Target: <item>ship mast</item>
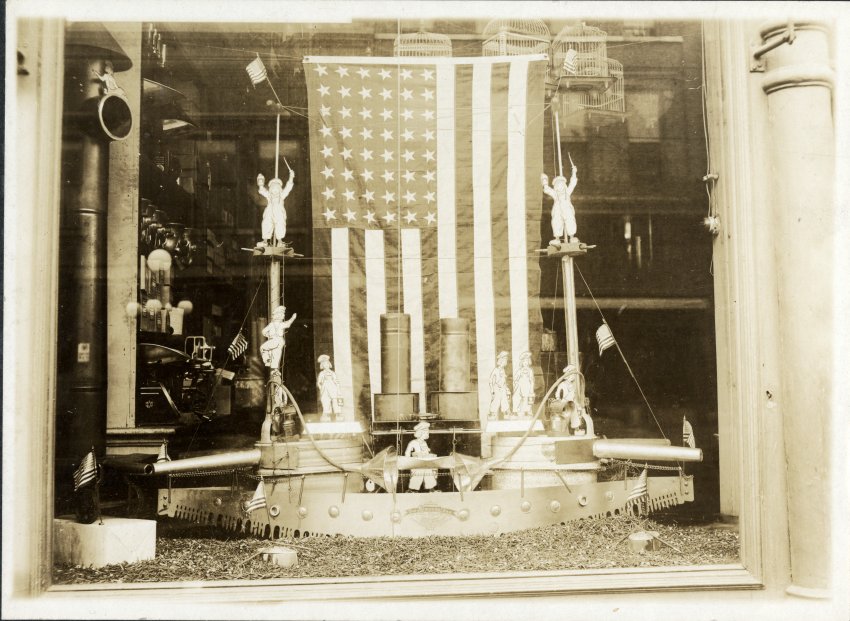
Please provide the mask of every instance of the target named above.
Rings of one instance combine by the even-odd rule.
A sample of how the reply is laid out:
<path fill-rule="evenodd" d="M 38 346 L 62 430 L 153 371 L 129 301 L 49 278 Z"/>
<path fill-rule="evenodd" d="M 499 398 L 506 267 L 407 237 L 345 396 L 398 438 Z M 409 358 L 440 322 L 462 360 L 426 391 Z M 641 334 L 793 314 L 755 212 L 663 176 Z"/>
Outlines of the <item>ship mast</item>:
<path fill-rule="evenodd" d="M 261 427 L 260 443 L 272 443 L 272 430 L 274 423 L 278 422 L 278 432 L 289 440 L 297 440 L 296 426 L 292 414 L 287 409 L 288 401 L 285 392 L 281 368 L 284 364 L 285 344 L 277 364 L 269 367 L 269 378 L 266 385 L 266 401 L 265 418 Z M 268 318 L 273 319 L 275 310 L 284 305 L 283 282 L 285 257 L 298 256 L 288 244 L 278 239 L 278 243 L 255 249 L 254 254 L 268 260 L 267 276 L 268 280 Z M 276 116 L 275 180 L 279 180 L 280 140 L 280 111 Z"/>

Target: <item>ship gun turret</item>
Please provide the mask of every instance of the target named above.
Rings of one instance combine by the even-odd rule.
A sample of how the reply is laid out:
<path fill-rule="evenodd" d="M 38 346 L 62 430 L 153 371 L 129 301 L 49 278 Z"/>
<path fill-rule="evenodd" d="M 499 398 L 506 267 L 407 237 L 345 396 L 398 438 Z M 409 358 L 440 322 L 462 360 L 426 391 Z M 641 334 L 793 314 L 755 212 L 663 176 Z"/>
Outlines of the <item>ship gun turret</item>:
<path fill-rule="evenodd" d="M 170 461 L 164 461 L 147 464 L 144 469 L 145 474 L 153 475 L 164 474 L 174 474 L 198 471 L 257 466 L 261 458 L 261 452 L 259 448 L 192 457 Z"/>
<path fill-rule="evenodd" d="M 702 450 L 698 448 L 671 446 L 658 443 L 601 439 L 594 441 L 592 449 L 595 458 L 609 458 L 640 461 L 665 461 L 700 462 L 703 458 Z"/>

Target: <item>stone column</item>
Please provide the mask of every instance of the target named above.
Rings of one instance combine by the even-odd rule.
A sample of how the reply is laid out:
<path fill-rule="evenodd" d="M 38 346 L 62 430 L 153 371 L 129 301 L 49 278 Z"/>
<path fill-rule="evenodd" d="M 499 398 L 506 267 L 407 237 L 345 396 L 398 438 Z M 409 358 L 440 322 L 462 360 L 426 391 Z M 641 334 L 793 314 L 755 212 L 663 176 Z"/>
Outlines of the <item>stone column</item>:
<path fill-rule="evenodd" d="M 828 26 L 805 21 L 794 25 L 794 41 L 780 45 L 764 55 L 766 71 L 761 85 L 767 97 L 770 156 L 772 168 L 772 221 L 778 290 L 780 295 L 778 333 L 781 350 L 782 405 L 787 469 L 787 489 L 792 583 L 787 592 L 808 597 L 826 596 L 830 587 L 830 427 L 833 369 L 834 328 L 832 283 L 835 266 L 833 247 L 835 202 L 834 191 L 835 158 L 832 91 L 834 78 L 830 63 Z M 764 25 L 760 34 L 765 44 L 784 35 L 787 23 Z"/>

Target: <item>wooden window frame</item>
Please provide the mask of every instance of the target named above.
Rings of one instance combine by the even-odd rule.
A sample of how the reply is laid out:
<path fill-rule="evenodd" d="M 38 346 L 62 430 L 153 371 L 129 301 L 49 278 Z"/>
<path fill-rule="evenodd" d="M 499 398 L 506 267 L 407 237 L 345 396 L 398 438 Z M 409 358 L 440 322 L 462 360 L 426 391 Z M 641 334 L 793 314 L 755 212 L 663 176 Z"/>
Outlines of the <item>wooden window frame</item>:
<path fill-rule="evenodd" d="M 716 198 L 724 229 L 714 250 L 720 436 L 722 485 L 726 485 L 725 509 L 740 517 L 740 563 L 732 565 L 447 575 L 381 576 L 365 578 L 302 579 L 192 583 L 51 585 L 53 512 L 52 508 L 56 346 L 58 334 L 56 300 L 58 271 L 59 155 L 61 144 L 61 107 L 47 103 L 61 101 L 63 21 L 48 19 L 21 25 L 20 32 L 41 69 L 35 91 L 18 77 L 18 112 L 31 103 L 39 104 L 31 114 L 18 117 L 18 134 L 11 146 L 21 166 L 31 166 L 32 174 L 18 177 L 11 194 L 22 229 L 31 233 L 32 245 L 16 244 L 6 284 L 15 296 L 14 308 L 7 307 L 6 329 L 14 333 L 12 340 L 4 339 L 7 354 L 15 347 L 16 364 L 4 377 L 13 411 L 5 418 L 4 463 L 14 465 L 4 489 L 4 533 L 15 533 L 14 545 L 4 546 L 4 592 L 25 598 L 30 611 L 84 605 L 94 597 L 107 597 L 114 602 L 140 597 L 150 602 L 167 601 L 169 605 L 203 603 L 280 602 L 351 600 L 378 602 L 400 598 L 431 598 L 437 601 L 471 597 L 572 595 L 585 604 L 595 603 L 581 596 L 603 593 L 654 593 L 653 607 L 687 590 L 691 604 L 702 601 L 709 605 L 716 596 L 694 592 L 723 590 L 729 602 L 752 602 L 751 589 L 775 590 L 789 582 L 787 511 L 784 498 L 781 421 L 772 420 L 761 396 L 762 386 L 778 373 L 774 345 L 764 334 L 772 312 L 760 296 L 756 269 L 770 242 L 759 233 L 759 220 L 767 217 L 766 167 L 764 121 L 753 112 L 764 108 L 763 94 L 744 69 L 757 28 L 749 23 L 730 21 L 705 22 L 706 96 L 713 161 L 725 183 Z"/>

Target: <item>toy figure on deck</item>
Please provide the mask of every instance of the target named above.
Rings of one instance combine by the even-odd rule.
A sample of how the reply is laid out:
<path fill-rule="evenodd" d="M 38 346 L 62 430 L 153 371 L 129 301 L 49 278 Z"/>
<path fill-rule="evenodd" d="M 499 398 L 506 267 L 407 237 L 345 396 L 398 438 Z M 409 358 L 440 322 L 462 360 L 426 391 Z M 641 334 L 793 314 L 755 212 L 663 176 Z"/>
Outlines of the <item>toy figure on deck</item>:
<path fill-rule="evenodd" d="M 513 394 L 513 418 L 530 418 L 534 399 L 534 375 L 531 366 L 531 352 L 524 352 L 519 356 L 520 364 L 520 368 L 515 372 L 513 380 L 514 391 Z"/>
<path fill-rule="evenodd" d="M 569 184 L 564 176 L 560 175 L 554 178 L 550 188 L 547 174 L 541 174 L 541 181 L 544 193 L 553 199 L 551 222 L 553 237 L 551 244 L 558 245 L 566 233 L 564 241 L 571 242 L 575 237 L 577 230 L 574 207 L 571 201 L 571 196 L 577 184 L 577 167 L 573 164 Z"/>
<path fill-rule="evenodd" d="M 577 377 L 575 365 L 568 365 L 563 371 L 567 376 L 563 381 L 558 384 L 555 394 L 556 399 L 564 403 L 564 414 L 569 420 L 572 433 L 576 436 L 576 432 L 581 425 L 581 409 L 577 402 L 576 379 Z"/>
<path fill-rule="evenodd" d="M 336 375 L 332 368 L 332 364 L 328 355 L 323 354 L 318 357 L 317 361 L 320 366 L 321 370 L 317 377 L 317 386 L 322 407 L 322 413 L 321 420 L 326 422 L 331 420 L 330 414 L 333 414 L 336 419 L 341 413 L 341 399 L 339 395 L 340 388 Z"/>
<path fill-rule="evenodd" d="M 262 335 L 268 339 L 260 348 L 261 356 L 265 365 L 273 369 L 279 369 L 285 345 L 285 336 L 286 332 L 298 315 L 294 313 L 288 320 L 284 320 L 286 310 L 286 306 L 277 306 L 272 313 L 272 320 L 262 331 Z"/>
<path fill-rule="evenodd" d="M 429 423 L 423 421 L 414 426 L 414 439 L 409 442 L 405 451 L 405 457 L 423 458 L 434 457 L 430 450 L 426 441 L 429 437 Z M 408 486 L 410 490 L 418 491 L 424 482 L 425 490 L 432 490 L 437 486 L 436 475 L 436 470 L 427 468 L 416 468 L 411 470 L 411 478 Z"/>
<path fill-rule="evenodd" d="M 507 377 L 505 369 L 507 364 L 508 354 L 505 350 L 497 355 L 497 366 L 492 370 L 489 380 L 489 385 L 491 398 L 489 408 L 489 419 L 494 420 L 498 419 L 499 413 L 504 418 L 508 416 L 510 407 L 509 402 L 510 392 L 507 382 Z"/>
<path fill-rule="evenodd" d="M 284 161 L 289 171 L 289 176 L 285 187 L 280 179 L 275 178 L 270 181 L 267 189 L 265 185 L 265 178 L 261 173 L 257 177 L 258 193 L 267 199 L 267 205 L 263 213 L 261 229 L 262 239 L 257 245 L 261 247 L 282 245 L 286 232 L 286 212 L 284 206 L 284 201 L 290 193 L 294 185 L 294 172 L 284 157 Z"/>

